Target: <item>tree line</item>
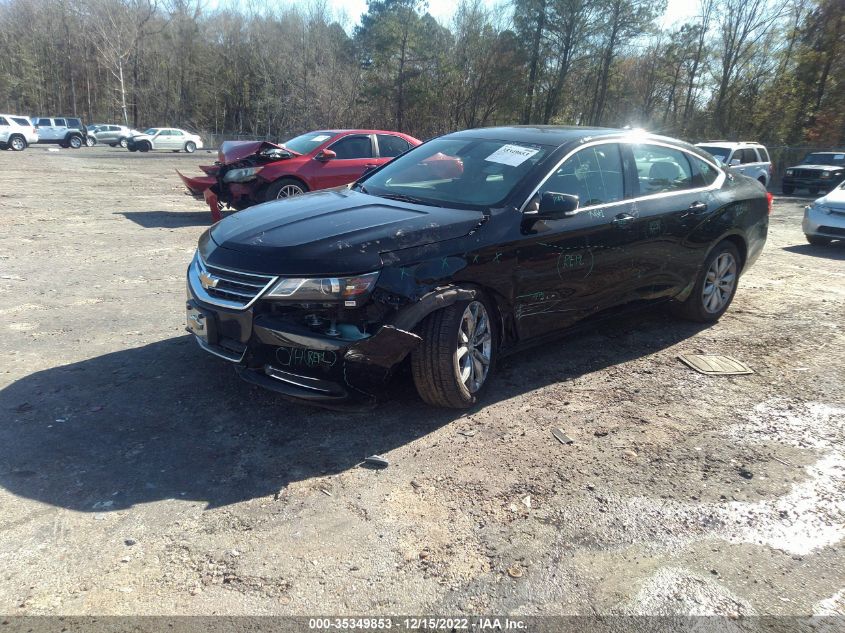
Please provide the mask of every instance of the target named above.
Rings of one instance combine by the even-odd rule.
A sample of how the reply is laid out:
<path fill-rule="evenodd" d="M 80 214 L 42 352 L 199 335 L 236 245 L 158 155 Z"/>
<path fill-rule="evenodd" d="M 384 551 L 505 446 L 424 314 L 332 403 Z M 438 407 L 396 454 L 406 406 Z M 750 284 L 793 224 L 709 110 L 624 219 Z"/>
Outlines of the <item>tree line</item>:
<path fill-rule="evenodd" d="M 423 138 L 466 127 L 519 123 L 631 126 L 690 139 L 719 138 L 757 140 L 771 144 L 835 145 L 845 141 L 845 3 L 841 0 L 699 0 L 695 16 L 680 24 L 663 25 L 667 0 L 515 0 L 494 9 L 477 0 L 460 0 L 448 26 L 429 15 L 424 0 L 371 0 L 353 28 L 346 28 L 321 0 L 285 8 L 251 4 L 208 9 L 201 0 L 0 0 L 0 110 L 27 115 L 79 115 L 89 122 L 122 122 L 132 126 L 173 125 L 208 133 L 283 138 L 311 129 L 345 127 L 393 128 Z"/>

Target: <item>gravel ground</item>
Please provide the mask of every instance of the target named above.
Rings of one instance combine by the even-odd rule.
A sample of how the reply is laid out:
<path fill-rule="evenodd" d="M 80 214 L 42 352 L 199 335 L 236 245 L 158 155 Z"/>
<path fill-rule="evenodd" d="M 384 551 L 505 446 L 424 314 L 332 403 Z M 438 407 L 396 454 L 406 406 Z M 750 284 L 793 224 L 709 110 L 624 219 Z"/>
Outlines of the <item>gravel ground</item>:
<path fill-rule="evenodd" d="M 491 614 L 845 614 L 845 334 L 845 244 L 822 248 L 807 246 L 799 228 L 804 198 L 776 198 L 768 247 L 741 283 L 735 304 L 718 324 L 706 328 L 673 320 L 662 310 L 617 322 L 504 361 L 484 405 L 467 414 L 428 408 L 419 401 L 407 376 L 396 381 L 395 397 L 368 414 L 343 414 L 298 406 L 239 381 L 227 364 L 199 350 L 184 332 L 184 270 L 210 214 L 184 193 L 173 168 L 193 173 L 214 154 L 134 154 L 110 148 L 50 151 L 38 146 L 22 153 L 0 152 L 0 330 L 5 338 L 0 382 L 0 614 Z M 736 377 L 704 377 L 679 364 L 678 353 L 727 353 L 749 364 L 757 373 Z M 387 456 L 391 466 L 379 472 L 358 467 L 373 452 Z M 550 433 L 562 427 L 575 441 L 563 446 Z"/>

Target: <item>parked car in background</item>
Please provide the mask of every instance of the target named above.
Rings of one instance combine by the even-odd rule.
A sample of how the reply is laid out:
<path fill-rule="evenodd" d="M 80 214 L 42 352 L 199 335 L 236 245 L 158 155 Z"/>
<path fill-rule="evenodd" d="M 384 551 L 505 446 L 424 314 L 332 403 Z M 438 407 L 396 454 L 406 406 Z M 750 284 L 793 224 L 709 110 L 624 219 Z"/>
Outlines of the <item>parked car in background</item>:
<path fill-rule="evenodd" d="M 845 150 L 841 151 L 813 152 L 806 155 L 799 164 L 786 169 L 783 177 L 782 188 L 784 194 L 791 194 L 798 189 L 805 189 L 812 195 L 816 195 L 823 190 L 830 190 L 845 178 Z"/>
<path fill-rule="evenodd" d="M 27 148 L 30 144 L 37 143 L 39 139 L 37 130 L 28 118 L 18 115 L 0 114 L 0 149 L 6 150 L 10 148 L 15 151 L 21 151 Z"/>
<path fill-rule="evenodd" d="M 39 143 L 45 143 L 58 144 L 63 147 L 77 149 L 86 144 L 87 128 L 78 117 L 38 117 L 33 119 L 38 131 Z"/>
<path fill-rule="evenodd" d="M 707 141 L 696 145 L 716 158 L 724 165 L 731 167 L 737 172 L 760 181 L 764 187 L 768 187 L 774 173 L 773 166 L 767 149 L 761 144 L 754 142 Z"/>
<path fill-rule="evenodd" d="M 826 245 L 835 240 L 845 240 L 845 181 L 824 196 L 818 199 L 806 207 L 802 225 L 802 228 L 808 242 L 814 245 Z"/>
<path fill-rule="evenodd" d="M 547 341 L 585 320 L 601 316 L 619 319 L 621 309 L 669 301 L 680 316 L 702 322 L 718 321 L 733 300 L 740 276 L 757 260 L 766 240 L 772 198 L 755 180 L 724 170 L 709 154 L 681 141 L 630 130 L 542 127 L 475 128 L 430 140 L 361 177 L 351 188 L 318 192 L 263 204 L 226 218 L 203 233 L 187 273 L 187 326 L 201 348 L 233 364 L 242 378 L 293 399 L 335 407 L 348 403 L 369 404 L 407 356 L 419 395 L 429 404 L 463 409 L 478 401 L 502 353 Z"/>
<path fill-rule="evenodd" d="M 378 167 L 411 148 L 420 144 L 419 140 L 406 134 L 390 131 L 354 129 L 309 132 L 279 144 L 263 141 L 224 142 L 218 153 L 218 159 L 213 166 L 200 166 L 207 176 L 189 178 L 176 171 L 192 195 L 205 199 L 218 220 L 220 204 L 239 210 L 258 203 L 298 195 L 311 191 L 340 186 L 353 182 L 367 170 Z"/>
<path fill-rule="evenodd" d="M 201 136 L 176 128 L 150 128 L 142 133 L 132 135 L 126 139 L 126 147 L 131 151 L 138 151 L 145 152 L 153 150 L 170 150 L 175 152 L 184 151 L 190 153 L 203 147 Z"/>
<path fill-rule="evenodd" d="M 119 146 L 125 148 L 128 146 L 128 139 L 132 136 L 138 136 L 144 134 L 141 132 L 123 125 L 103 124 L 98 124 L 93 127 L 93 135 L 98 143 L 105 144 L 114 147 Z"/>

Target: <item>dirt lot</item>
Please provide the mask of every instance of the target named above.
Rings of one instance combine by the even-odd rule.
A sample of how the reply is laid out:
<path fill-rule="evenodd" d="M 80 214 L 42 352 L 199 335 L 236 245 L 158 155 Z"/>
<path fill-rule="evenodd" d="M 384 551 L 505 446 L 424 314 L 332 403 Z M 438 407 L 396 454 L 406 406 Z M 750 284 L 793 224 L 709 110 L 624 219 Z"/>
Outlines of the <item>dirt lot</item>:
<path fill-rule="evenodd" d="M 210 214 L 184 194 L 173 168 L 191 171 L 214 155 L 136 154 L 109 148 L 50 152 L 39 146 L 22 153 L 0 152 L 0 327 L 4 340 L 0 380 L 0 614 L 339 614 L 478 613 L 549 614 L 672 613 L 769 614 L 845 613 L 845 244 L 821 249 L 805 244 L 800 228 L 803 200 L 777 198 L 767 250 L 742 281 L 737 300 L 719 324 L 705 329 L 654 311 L 505 361 L 484 406 L 468 414 L 429 409 L 418 400 L 408 379 L 397 382 L 395 398 L 368 414 L 343 414 L 297 406 L 239 381 L 225 363 L 199 350 L 184 332 L 184 270 Z M 684 352 L 727 353 L 750 364 L 755 375 L 727 378 L 705 377 L 683 367 L 675 357 Z M 383 453 L 392 464 L 382 472 L 357 467 L 363 456 Z M 576 441 L 565 447 L 550 434 L 559 425 Z"/>

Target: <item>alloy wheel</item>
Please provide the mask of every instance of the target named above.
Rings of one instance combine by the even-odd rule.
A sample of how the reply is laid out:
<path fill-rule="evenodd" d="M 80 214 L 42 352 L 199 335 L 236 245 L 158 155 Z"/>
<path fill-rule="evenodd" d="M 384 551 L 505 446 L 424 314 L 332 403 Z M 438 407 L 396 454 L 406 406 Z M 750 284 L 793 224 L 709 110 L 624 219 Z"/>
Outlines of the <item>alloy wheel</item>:
<path fill-rule="evenodd" d="M 459 381 L 464 384 L 469 393 L 475 393 L 481 388 L 485 381 L 490 367 L 492 350 L 492 335 L 488 313 L 483 303 L 479 301 L 472 301 L 467 305 L 461 318 L 454 358 L 455 370 Z"/>
<path fill-rule="evenodd" d="M 22 138 L 15 136 L 11 141 L 10 145 L 14 151 L 22 151 L 25 147 L 25 143 Z"/>
<path fill-rule="evenodd" d="M 289 184 L 282 187 L 279 191 L 277 195 L 277 199 L 280 199 L 300 195 L 304 193 L 302 188 L 293 184 Z"/>
<path fill-rule="evenodd" d="M 732 297 L 736 285 L 738 268 L 736 258 L 729 252 L 723 252 L 714 259 L 708 270 L 702 290 L 702 298 L 704 309 L 711 314 L 717 313 L 725 307 Z"/>

